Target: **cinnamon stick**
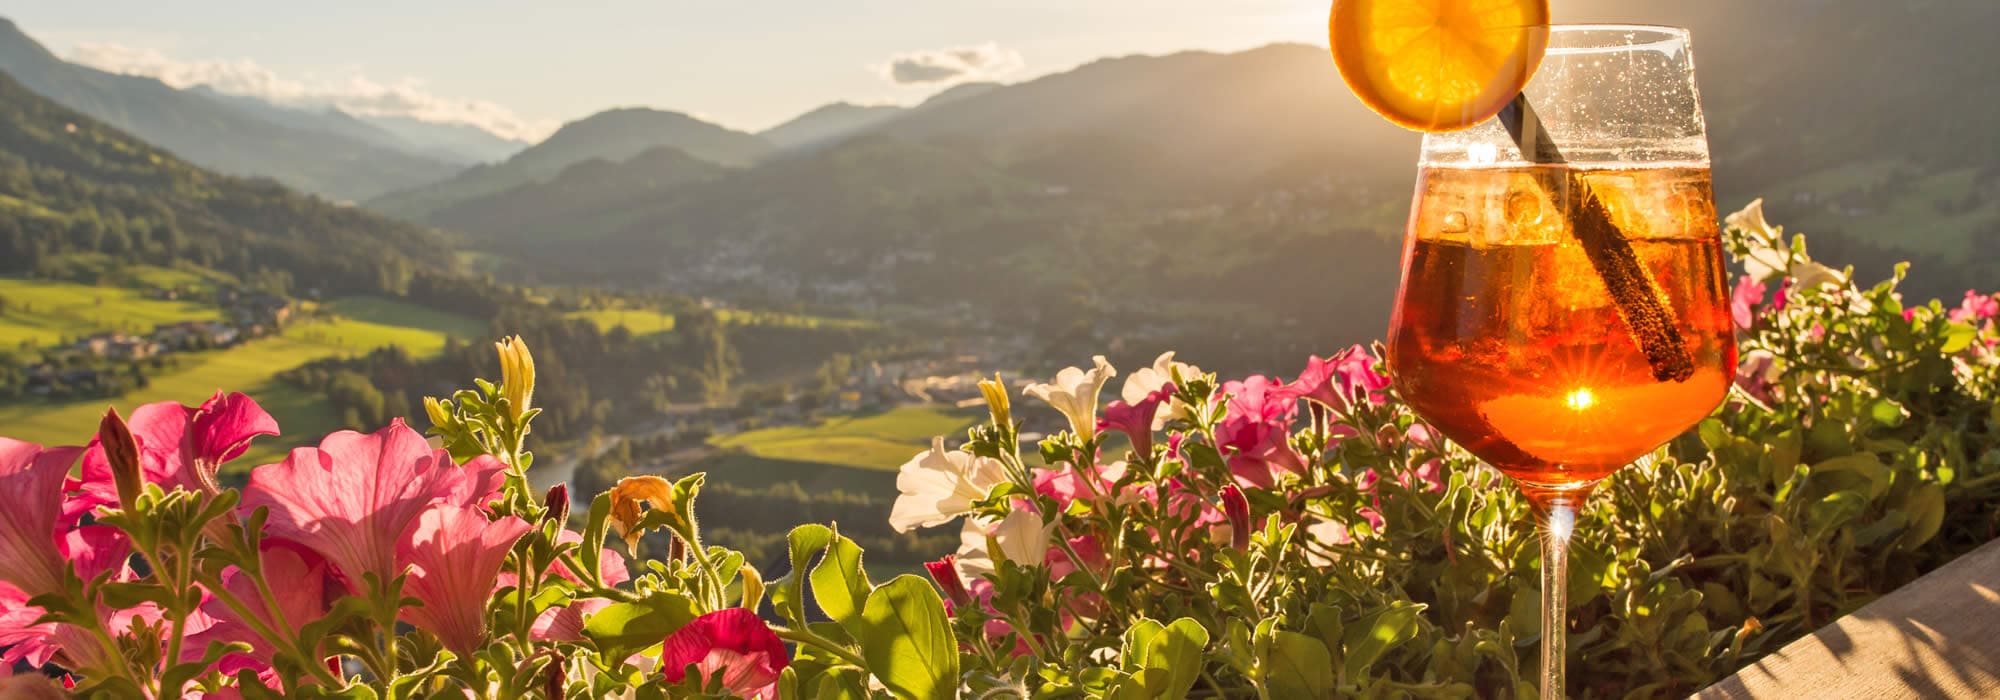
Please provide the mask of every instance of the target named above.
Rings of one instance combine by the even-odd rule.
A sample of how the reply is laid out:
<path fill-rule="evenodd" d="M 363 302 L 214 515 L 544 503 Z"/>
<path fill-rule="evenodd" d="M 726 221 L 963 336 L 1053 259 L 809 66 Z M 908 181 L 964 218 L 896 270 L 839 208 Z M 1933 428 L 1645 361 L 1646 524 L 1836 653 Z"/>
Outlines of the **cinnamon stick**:
<path fill-rule="evenodd" d="M 1561 168 L 1561 177 L 1566 180 L 1566 194 L 1555 191 L 1554 182 L 1536 178 L 1553 199 L 1563 198 L 1571 229 L 1615 304 L 1634 342 L 1641 348 L 1657 381 L 1686 381 L 1694 372 L 1693 360 L 1670 311 L 1662 305 L 1656 289 L 1626 237 L 1611 220 L 1605 204 L 1575 169 Z M 1530 162 L 1543 165 L 1562 165 L 1567 163 L 1559 148 L 1541 127 L 1537 116 L 1523 93 L 1497 115 L 1524 156 Z"/>

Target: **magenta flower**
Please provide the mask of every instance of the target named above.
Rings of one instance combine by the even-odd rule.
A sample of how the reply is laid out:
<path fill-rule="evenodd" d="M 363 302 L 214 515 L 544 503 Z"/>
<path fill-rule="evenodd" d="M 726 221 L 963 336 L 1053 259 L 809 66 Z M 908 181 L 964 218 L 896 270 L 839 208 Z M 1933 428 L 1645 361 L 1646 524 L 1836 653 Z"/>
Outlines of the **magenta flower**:
<path fill-rule="evenodd" d="M 1393 381 L 1389 376 L 1375 369 L 1375 360 L 1364 346 L 1354 345 L 1328 358 L 1312 356 L 1298 378 L 1283 389 L 1293 396 L 1314 401 L 1326 406 L 1337 414 L 1345 416 L 1363 396 L 1372 405 L 1382 405 L 1387 401 L 1386 390 Z"/>
<path fill-rule="evenodd" d="M 540 614 L 531 625 L 530 638 L 536 641 L 563 641 L 576 642 L 583 641 L 584 624 L 589 616 L 609 606 L 611 601 L 601 598 L 584 598 L 562 606 L 552 607 Z"/>
<path fill-rule="evenodd" d="M 1225 417 L 1215 429 L 1217 446 L 1229 459 L 1229 466 L 1239 482 L 1267 489 L 1275 484 L 1274 468 L 1302 474 L 1306 469 L 1303 457 L 1289 444 L 1290 424 L 1296 414 L 1298 396 L 1265 376 L 1252 376 L 1244 380 L 1225 383 L 1221 389 L 1229 396 Z"/>
<path fill-rule="evenodd" d="M 62 511 L 64 485 L 70 469 L 81 450 L 74 447 L 44 448 L 34 444 L 0 437 L 0 498 L 5 498 L 5 507 L 0 507 L 0 580 L 11 584 L 30 597 L 60 591 L 64 571 L 70 568 L 58 551 L 56 538 L 58 518 Z"/>
<path fill-rule="evenodd" d="M 1789 291 L 1793 283 L 1790 278 L 1786 278 L 1781 281 L 1779 286 L 1774 293 L 1772 303 L 1772 309 L 1776 312 L 1783 312 L 1789 303 Z"/>
<path fill-rule="evenodd" d="M 444 450 L 432 450 L 423 438 L 399 419 L 374 434 L 340 431 L 327 436 L 317 448 L 295 448 L 284 462 L 254 469 L 244 493 L 243 508 L 269 507 L 268 529 L 272 536 L 302 544 L 325 557 L 350 588 L 360 593 L 364 574 L 373 574 L 385 583 L 400 574 L 407 561 L 398 558 L 398 547 L 420 516 L 438 505 L 481 506 L 499 489 L 504 467 L 497 459 L 483 455 L 459 468 Z"/>
<path fill-rule="evenodd" d="M 1766 285 L 1746 275 L 1740 278 L 1732 291 L 1730 308 L 1731 318 L 1738 329 L 1751 329 L 1755 321 L 1755 308 L 1762 303 L 1766 292 Z"/>
<path fill-rule="evenodd" d="M 138 444 L 143 478 L 169 491 L 178 488 L 193 492 L 220 493 L 217 475 L 221 465 L 245 453 L 254 437 L 280 434 L 276 421 L 248 396 L 240 393 L 226 394 L 219 391 L 196 409 L 172 401 L 144 405 L 133 411 L 128 425 Z M 98 506 L 118 504 L 118 494 L 102 445 L 94 439 L 83 457 L 80 482 L 76 488 L 83 493 L 65 508 L 71 519 Z"/>
<path fill-rule="evenodd" d="M 1113 401 L 1104 408 L 1104 416 L 1098 420 L 1098 431 L 1118 430 L 1127 436 L 1136 452 L 1147 455 L 1152 451 L 1154 422 L 1162 403 L 1170 399 L 1173 386 L 1167 385 L 1150 393 L 1135 404 L 1129 404 L 1122 400 Z"/>
<path fill-rule="evenodd" d="M 57 631 L 56 623 L 37 623 L 45 612 L 40 608 L 28 605 L 29 595 L 8 583 L 0 580 L 0 669 L 10 668 L 23 660 L 31 667 L 39 667 L 49 662 L 59 650 L 55 639 Z"/>
<path fill-rule="evenodd" d="M 941 559 L 925 563 L 924 567 L 943 593 L 948 615 L 960 607 L 971 605 L 973 600 L 957 568 L 955 557 L 951 555 L 945 555 Z"/>
<path fill-rule="evenodd" d="M 1419 465 L 1414 471 L 1415 478 L 1424 485 L 1421 490 L 1427 492 L 1442 492 L 1446 486 L 1442 459 L 1432 458 Z"/>
<path fill-rule="evenodd" d="M 719 671 L 724 689 L 740 697 L 771 700 L 777 698 L 777 680 L 790 661 L 784 644 L 754 612 L 743 608 L 726 608 L 697 618 L 667 637 L 663 645 L 661 670 L 669 683 L 680 683 L 688 676 L 690 667 L 704 683 Z"/>
<path fill-rule="evenodd" d="M 1982 295 L 1973 290 L 1968 290 L 1960 306 L 1949 312 L 1948 318 L 1953 322 L 1969 323 L 1977 320 L 1994 318 L 2000 315 L 2000 295 Z"/>
<path fill-rule="evenodd" d="M 527 521 L 512 515 L 490 522 L 483 511 L 470 505 L 444 504 L 425 510 L 397 550 L 398 558 L 413 565 L 403 594 L 421 601 L 422 607 L 403 608 L 400 619 L 435 634 L 445 646 L 463 657 L 470 655 L 485 639 L 485 608 L 503 564 L 516 541 L 532 527 Z"/>

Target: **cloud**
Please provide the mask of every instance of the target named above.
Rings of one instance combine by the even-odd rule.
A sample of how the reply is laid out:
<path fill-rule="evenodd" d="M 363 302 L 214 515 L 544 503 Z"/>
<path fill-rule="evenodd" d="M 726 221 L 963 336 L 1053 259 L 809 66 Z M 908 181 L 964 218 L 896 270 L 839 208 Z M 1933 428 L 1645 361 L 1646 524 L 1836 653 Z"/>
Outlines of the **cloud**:
<path fill-rule="evenodd" d="M 933 85 L 945 83 L 996 79 L 1024 68 L 1023 58 L 1018 51 L 1003 48 L 993 41 L 983 44 L 904 53 L 896 55 L 878 69 L 883 77 L 899 85 Z"/>
<path fill-rule="evenodd" d="M 221 93 L 257 97 L 288 106 L 318 107 L 331 106 L 361 116 L 403 116 L 429 122 L 471 125 L 512 140 L 539 141 L 560 125 L 555 121 L 525 119 L 503 105 L 483 100 L 450 98 L 431 93 L 419 79 L 409 78 L 385 83 L 353 71 L 332 80 L 305 80 L 286 77 L 249 59 L 180 61 L 154 49 L 135 48 L 117 43 L 77 43 L 66 58 L 104 71 L 155 78 L 179 89 L 203 84 Z"/>

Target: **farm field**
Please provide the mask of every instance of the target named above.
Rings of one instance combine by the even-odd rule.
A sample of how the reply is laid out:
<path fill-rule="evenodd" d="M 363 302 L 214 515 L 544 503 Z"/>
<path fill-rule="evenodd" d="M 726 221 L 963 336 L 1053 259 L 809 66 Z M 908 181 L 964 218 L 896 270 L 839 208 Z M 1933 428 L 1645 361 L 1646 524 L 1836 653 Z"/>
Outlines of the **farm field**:
<path fill-rule="evenodd" d="M 153 299 L 143 289 L 86 285 L 70 282 L 0 277 L 0 298 L 5 300 L 4 309 L 0 309 L 0 350 L 14 350 L 29 344 L 40 346 L 56 345 L 66 340 L 108 331 L 143 332 L 152 330 L 156 325 L 187 320 L 210 320 L 222 317 L 219 309 L 197 302 Z"/>
<path fill-rule="evenodd" d="M 714 447 L 741 450 L 753 456 L 782 462 L 832 465 L 878 471 L 893 471 L 922 449 L 937 435 L 956 435 L 976 421 L 972 413 L 925 406 L 898 408 L 872 415 L 836 417 L 810 426 L 789 426 L 749 431 L 718 437 L 710 442 Z"/>
<path fill-rule="evenodd" d="M 618 308 L 575 311 L 565 315 L 570 318 L 589 320 L 606 332 L 622 325 L 636 337 L 673 331 L 676 321 L 674 314 L 653 309 Z M 786 312 L 733 309 L 723 309 L 716 312 L 718 319 L 727 324 L 811 328 L 864 328 L 876 326 L 876 322 L 864 320 L 832 318 Z"/>
<path fill-rule="evenodd" d="M 372 297 L 348 297 L 310 307 L 332 318 L 314 318 L 288 325 L 284 332 L 285 337 L 310 343 L 340 348 L 357 354 L 388 346 L 398 346 L 417 358 L 432 356 L 441 351 L 448 336 L 468 341 L 481 339 L 488 335 L 486 324 L 460 315 L 387 299 Z"/>

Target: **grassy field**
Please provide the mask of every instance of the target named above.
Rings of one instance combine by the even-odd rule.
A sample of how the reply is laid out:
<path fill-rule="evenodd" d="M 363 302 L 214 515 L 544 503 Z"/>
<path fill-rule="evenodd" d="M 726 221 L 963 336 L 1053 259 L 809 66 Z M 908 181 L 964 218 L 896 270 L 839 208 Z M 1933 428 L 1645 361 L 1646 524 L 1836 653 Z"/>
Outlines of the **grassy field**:
<path fill-rule="evenodd" d="M 605 331 L 622 326 L 635 335 L 642 336 L 673 331 L 676 319 L 673 314 L 651 309 L 622 309 L 600 309 L 570 312 L 566 317 L 589 320 Z M 717 317 L 724 323 L 734 325 L 751 325 L 808 328 L 865 328 L 874 326 L 877 322 L 857 319 L 841 319 L 785 312 L 725 309 L 717 311 Z"/>
<path fill-rule="evenodd" d="M 108 404 L 127 414 L 137 405 L 170 400 L 196 405 L 220 389 L 248 393 L 276 418 L 285 434 L 276 440 L 260 438 L 247 458 L 231 465 L 256 464 L 281 458 L 286 447 L 330 432 L 338 421 L 319 396 L 299 390 L 276 379 L 276 373 L 303 363 L 342 353 L 340 348 L 296 341 L 288 338 L 266 338 L 221 351 L 179 355 L 180 367 L 153 377 L 148 387 L 114 400 L 34 401 L 0 404 L 0 434 L 45 445 L 85 443 L 94 432 L 100 415 Z"/>
<path fill-rule="evenodd" d="M 195 405 L 218 390 L 241 391 L 251 395 L 277 419 L 285 434 L 276 439 L 260 439 L 247 457 L 231 464 L 238 469 L 280 459 L 290 447 L 313 441 L 336 428 L 338 420 L 319 395 L 297 389 L 277 379 L 278 373 L 321 358 L 359 354 L 386 345 L 398 345 L 418 356 L 438 353 L 448 335 L 470 339 L 484 337 L 484 325 L 460 316 L 384 299 L 354 298 L 328 302 L 323 308 L 335 318 L 290 324 L 280 337 L 257 339 L 225 350 L 173 355 L 179 365 L 151 377 L 149 387 L 114 400 L 28 401 L 0 404 L 0 435 L 45 444 L 80 444 L 89 439 L 104 408 L 112 404 L 124 413 L 141 404 L 172 400 Z M 41 295 L 104 295 L 106 308 L 117 306 L 122 319 L 147 318 L 147 330 L 153 319 L 180 312 L 202 319 L 200 306 L 122 297 L 129 290 L 38 282 L 24 286 Z M 74 296 L 68 302 L 96 308 L 91 296 Z M 0 320 L 0 334 L 16 321 L 11 313 Z M 47 302 L 33 302 L 38 316 L 44 304 L 62 300 L 61 296 L 49 296 Z M 8 289 L 14 280 L 0 280 L 0 289 Z M 114 305 L 110 297 L 127 299 Z M 16 295 L 0 291 L 12 301 Z"/>
<path fill-rule="evenodd" d="M 0 348 L 15 349 L 26 343 L 47 346 L 99 332 L 113 331 L 136 332 L 151 331 L 156 325 L 186 320 L 206 320 L 220 318 L 220 310 L 197 302 L 157 300 L 139 289 L 85 285 L 67 282 L 10 278 L 0 278 L 0 298 L 5 300 L 5 311 L 0 313 Z"/>
<path fill-rule="evenodd" d="M 459 315 L 387 299 L 371 297 L 350 297 L 328 302 L 307 310 L 328 316 L 288 325 L 284 332 L 285 337 L 310 343 L 335 347 L 354 353 L 361 353 L 387 346 L 399 346 L 418 358 L 434 355 L 441 350 L 447 337 L 456 337 L 462 340 L 477 340 L 489 335 L 486 324 Z"/>
<path fill-rule="evenodd" d="M 871 470 L 893 471 L 928 444 L 933 436 L 958 434 L 975 422 L 974 414 L 928 406 L 899 408 L 878 414 L 840 417 L 809 426 L 790 426 L 742 432 L 713 439 L 710 443 L 718 448 L 739 450 L 763 459 L 806 464 L 833 465 Z"/>

